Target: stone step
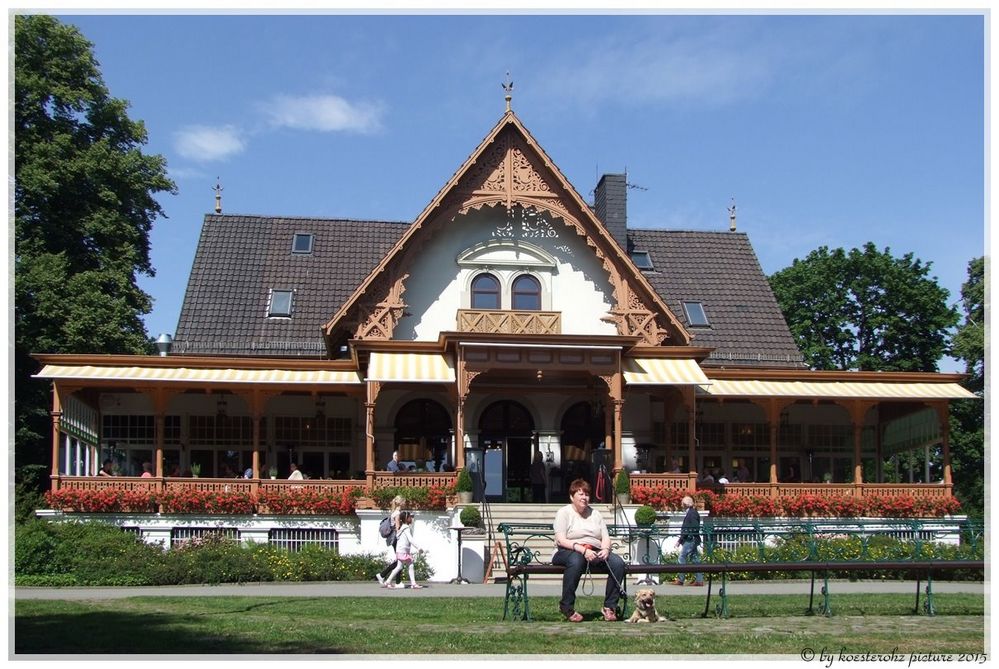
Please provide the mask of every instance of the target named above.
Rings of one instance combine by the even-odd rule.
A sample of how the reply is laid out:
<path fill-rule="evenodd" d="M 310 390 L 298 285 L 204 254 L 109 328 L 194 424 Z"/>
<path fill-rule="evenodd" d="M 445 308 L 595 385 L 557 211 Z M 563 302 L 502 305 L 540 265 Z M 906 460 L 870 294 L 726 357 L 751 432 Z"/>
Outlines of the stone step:
<path fill-rule="evenodd" d="M 499 542 L 505 552 L 505 540 L 503 535 L 497 528 L 502 523 L 552 524 L 557 511 L 566 504 L 560 503 L 554 504 L 490 503 L 489 507 L 492 521 L 493 537 L 494 546 L 490 546 L 490 558 L 493 562 L 490 582 L 505 582 L 506 572 L 502 556 L 495 554 L 495 542 Z M 525 544 L 532 550 L 541 552 L 542 559 L 547 561 L 554 550 L 554 542 L 543 538 L 533 538 Z M 537 575 L 531 577 L 531 582 L 546 583 L 561 583 L 561 574 Z M 601 512 L 607 522 L 613 522 L 614 512 L 612 505 L 597 503 L 592 506 Z M 605 576 L 598 574 L 593 577 L 602 590 Z"/>

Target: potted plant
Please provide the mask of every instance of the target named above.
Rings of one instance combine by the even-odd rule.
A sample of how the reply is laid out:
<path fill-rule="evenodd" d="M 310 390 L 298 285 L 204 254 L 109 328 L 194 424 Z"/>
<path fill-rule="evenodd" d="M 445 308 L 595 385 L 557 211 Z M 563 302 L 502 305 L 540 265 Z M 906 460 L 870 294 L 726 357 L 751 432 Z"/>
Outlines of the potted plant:
<path fill-rule="evenodd" d="M 481 523 L 481 515 L 477 507 L 473 505 L 463 507 L 460 513 L 459 518 L 462 524 L 466 527 L 480 527 Z"/>
<path fill-rule="evenodd" d="M 473 490 L 473 482 L 470 474 L 466 469 L 462 469 L 458 474 L 455 485 L 455 490 L 458 494 L 459 502 L 463 504 L 469 504 L 472 502 Z"/>
<path fill-rule="evenodd" d="M 198 463 L 191 463 L 190 468 L 191 473 L 193 478 L 199 478 L 201 471 L 201 465 Z"/>
<path fill-rule="evenodd" d="M 614 480 L 614 490 L 617 495 L 619 503 L 624 504 L 630 504 L 630 478 L 627 472 L 628 471 L 622 470 L 618 472 Z"/>
<path fill-rule="evenodd" d="M 275 479 L 277 478 L 278 470 L 276 466 L 272 465 L 271 465 L 269 469 L 269 473 L 270 479 Z"/>
<path fill-rule="evenodd" d="M 648 505 L 643 505 L 637 509 L 635 516 L 635 523 L 639 526 L 650 526 L 654 524 L 656 520 L 656 512 L 654 508 Z"/>

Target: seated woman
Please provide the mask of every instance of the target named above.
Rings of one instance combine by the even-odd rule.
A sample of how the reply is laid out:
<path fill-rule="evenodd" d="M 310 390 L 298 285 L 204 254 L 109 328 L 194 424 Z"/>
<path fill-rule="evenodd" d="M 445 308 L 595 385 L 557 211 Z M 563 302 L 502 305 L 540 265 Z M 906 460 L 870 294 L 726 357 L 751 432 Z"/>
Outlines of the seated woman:
<path fill-rule="evenodd" d="M 602 613 L 604 620 L 617 621 L 615 609 L 621 594 L 625 566 L 621 557 L 611 552 L 611 544 L 607 527 L 600 513 L 589 506 L 590 484 L 582 479 L 576 479 L 569 485 L 570 504 L 560 509 L 555 516 L 554 529 L 557 548 L 552 560 L 553 564 L 565 566 L 560 611 L 571 622 L 579 622 L 584 619 L 574 608 L 576 589 L 584 571 L 590 570 L 608 574 Z"/>

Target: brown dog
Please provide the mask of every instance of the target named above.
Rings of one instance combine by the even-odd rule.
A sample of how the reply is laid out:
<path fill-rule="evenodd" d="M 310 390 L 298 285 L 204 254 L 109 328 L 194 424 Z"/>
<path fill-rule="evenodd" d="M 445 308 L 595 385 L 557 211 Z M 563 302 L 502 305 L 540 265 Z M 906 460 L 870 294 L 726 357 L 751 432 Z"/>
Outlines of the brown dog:
<path fill-rule="evenodd" d="M 659 615 L 655 607 L 655 591 L 651 589 L 641 589 L 636 592 L 635 597 L 635 610 L 627 622 L 634 623 L 639 623 L 643 622 L 652 623 L 664 620 Z"/>

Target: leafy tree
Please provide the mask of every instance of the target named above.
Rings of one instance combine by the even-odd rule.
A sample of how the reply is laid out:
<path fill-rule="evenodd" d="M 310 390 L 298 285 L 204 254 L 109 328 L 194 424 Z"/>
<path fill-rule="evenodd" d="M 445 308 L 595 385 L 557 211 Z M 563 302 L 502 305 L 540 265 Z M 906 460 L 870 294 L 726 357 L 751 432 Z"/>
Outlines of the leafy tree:
<path fill-rule="evenodd" d="M 984 402 L 979 400 L 961 400 L 950 403 L 951 437 L 951 458 L 955 494 L 969 514 L 980 517 L 984 516 Z M 969 377 L 964 386 L 983 397 L 984 391 L 984 325 L 985 297 L 984 258 L 980 257 L 969 262 L 968 279 L 962 286 L 962 301 L 965 313 L 964 321 L 953 338 L 952 347 L 953 355 L 964 360 Z"/>
<path fill-rule="evenodd" d="M 76 29 L 45 15 L 15 16 L 14 95 L 15 181 L 14 185 L 16 453 L 20 462 L 46 462 L 49 399 L 48 384 L 30 379 L 38 366 L 28 355 L 33 352 L 149 353 L 153 351 L 141 317 L 151 309 L 151 297 L 137 286 L 138 274 L 153 275 L 149 251 L 149 233 L 153 221 L 164 213 L 153 195 L 160 192 L 175 192 L 176 187 L 166 174 L 166 160 L 160 155 L 144 155 L 140 150 L 147 140 L 145 126 L 127 117 L 128 102 L 111 96 L 102 79 L 91 45 Z"/>
<path fill-rule="evenodd" d="M 882 253 L 870 242 L 862 248 L 849 250 L 820 248 L 770 277 L 770 284 L 787 322 L 808 364 L 815 369 L 852 369 L 882 371 L 936 371 L 938 361 L 946 351 L 948 329 L 957 324 L 958 314 L 948 303 L 948 292 L 927 276 L 932 265 L 913 258 L 912 253 L 894 258 L 887 247 Z"/>

